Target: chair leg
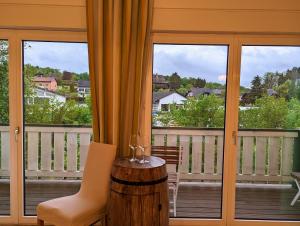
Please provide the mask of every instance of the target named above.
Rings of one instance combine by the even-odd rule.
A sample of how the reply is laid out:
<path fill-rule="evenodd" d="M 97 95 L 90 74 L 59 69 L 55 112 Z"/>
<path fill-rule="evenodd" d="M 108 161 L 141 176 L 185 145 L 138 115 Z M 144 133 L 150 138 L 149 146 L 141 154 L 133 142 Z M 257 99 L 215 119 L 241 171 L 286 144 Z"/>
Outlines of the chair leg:
<path fill-rule="evenodd" d="M 296 202 L 300 197 L 300 186 L 298 180 L 295 179 L 296 184 L 298 188 L 298 192 L 295 196 L 290 205 L 293 206 L 294 206 L 294 205 Z"/>
<path fill-rule="evenodd" d="M 40 226 L 44 226 L 44 221 L 40 219 L 37 218 L 37 225 Z"/>
<path fill-rule="evenodd" d="M 173 196 L 173 200 L 174 212 L 174 217 L 176 217 L 176 209 L 177 195 L 177 189 L 179 188 L 175 188 Z"/>

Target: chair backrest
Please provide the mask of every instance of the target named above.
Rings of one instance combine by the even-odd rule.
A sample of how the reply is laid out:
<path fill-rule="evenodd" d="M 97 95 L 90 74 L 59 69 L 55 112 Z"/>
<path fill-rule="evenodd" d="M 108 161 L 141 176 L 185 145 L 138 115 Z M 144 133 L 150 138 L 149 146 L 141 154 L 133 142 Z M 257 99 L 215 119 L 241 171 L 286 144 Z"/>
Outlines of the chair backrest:
<path fill-rule="evenodd" d="M 104 144 L 93 142 L 89 145 L 89 150 L 84 170 L 83 177 L 79 194 L 84 196 L 88 198 L 90 196 L 94 200 L 101 202 L 105 202 L 106 203 L 109 191 L 110 177 L 111 175 L 112 165 L 116 155 L 116 146 L 114 145 Z"/>
<path fill-rule="evenodd" d="M 159 157 L 165 160 L 166 161 L 167 169 L 168 172 L 178 172 L 182 162 L 182 147 L 174 146 L 152 146 L 151 153 L 154 156 Z"/>

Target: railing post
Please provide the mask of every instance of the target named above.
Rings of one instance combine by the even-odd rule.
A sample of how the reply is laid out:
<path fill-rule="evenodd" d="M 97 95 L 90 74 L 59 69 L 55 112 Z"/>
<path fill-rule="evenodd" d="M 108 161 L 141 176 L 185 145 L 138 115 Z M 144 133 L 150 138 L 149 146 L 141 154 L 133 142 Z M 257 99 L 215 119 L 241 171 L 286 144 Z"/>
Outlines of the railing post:
<path fill-rule="evenodd" d="M 299 137 L 295 138 L 294 142 L 293 155 L 293 171 L 298 172 L 300 172 L 300 129 L 298 132 L 298 136 Z"/>

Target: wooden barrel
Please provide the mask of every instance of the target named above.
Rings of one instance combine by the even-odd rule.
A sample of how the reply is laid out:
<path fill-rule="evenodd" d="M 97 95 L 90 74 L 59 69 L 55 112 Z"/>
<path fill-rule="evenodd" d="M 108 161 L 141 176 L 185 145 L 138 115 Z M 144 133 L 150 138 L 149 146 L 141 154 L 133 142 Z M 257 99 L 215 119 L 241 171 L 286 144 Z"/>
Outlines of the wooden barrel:
<path fill-rule="evenodd" d="M 112 170 L 111 181 L 111 186 L 110 197 L 108 207 L 108 217 L 107 222 L 109 226 L 169 226 L 169 205 L 168 186 L 167 182 L 168 176 L 167 174 L 165 160 L 157 157 L 150 156 L 145 158 L 149 163 L 142 164 L 135 162 L 131 162 L 126 158 L 122 158 L 115 160 Z"/>

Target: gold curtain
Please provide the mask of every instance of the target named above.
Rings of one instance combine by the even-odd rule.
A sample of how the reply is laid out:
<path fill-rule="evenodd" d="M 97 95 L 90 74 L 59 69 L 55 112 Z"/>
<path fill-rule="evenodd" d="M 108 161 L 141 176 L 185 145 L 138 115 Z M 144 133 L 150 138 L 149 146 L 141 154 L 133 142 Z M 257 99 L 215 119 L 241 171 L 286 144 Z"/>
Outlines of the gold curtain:
<path fill-rule="evenodd" d="M 119 156 L 124 156 L 129 154 L 128 146 L 130 139 L 133 134 L 145 138 L 149 138 L 149 126 L 145 126 L 145 112 L 147 108 L 147 97 L 149 100 L 149 92 L 144 92 L 150 88 L 147 86 L 148 62 L 151 52 L 150 39 L 150 35 L 153 7 L 153 0 L 87 0 L 87 19 L 88 37 L 89 63 L 93 112 L 93 131 L 94 141 L 115 144 L 118 146 L 118 152 Z"/>

